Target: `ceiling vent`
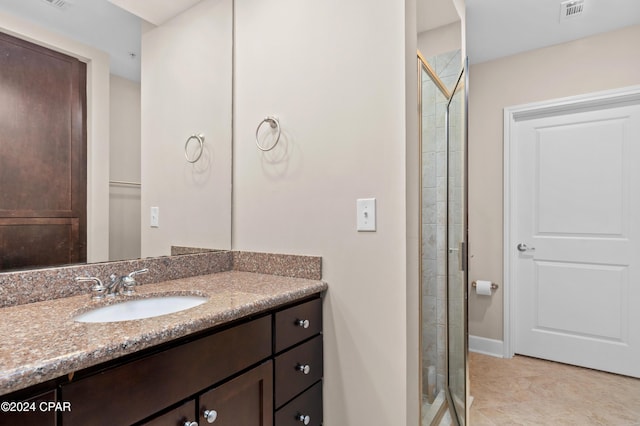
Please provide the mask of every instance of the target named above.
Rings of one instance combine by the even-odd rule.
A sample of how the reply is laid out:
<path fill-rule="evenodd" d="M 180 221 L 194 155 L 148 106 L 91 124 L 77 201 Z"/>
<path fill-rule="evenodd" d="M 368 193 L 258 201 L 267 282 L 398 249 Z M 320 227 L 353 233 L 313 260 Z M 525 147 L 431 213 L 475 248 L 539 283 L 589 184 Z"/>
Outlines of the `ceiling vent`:
<path fill-rule="evenodd" d="M 584 0 L 570 0 L 561 3 L 560 16 L 560 21 L 580 16 L 584 11 Z"/>
<path fill-rule="evenodd" d="M 44 2 L 58 9 L 63 10 L 67 9 L 69 5 L 69 2 L 65 0 L 41 0 Z"/>

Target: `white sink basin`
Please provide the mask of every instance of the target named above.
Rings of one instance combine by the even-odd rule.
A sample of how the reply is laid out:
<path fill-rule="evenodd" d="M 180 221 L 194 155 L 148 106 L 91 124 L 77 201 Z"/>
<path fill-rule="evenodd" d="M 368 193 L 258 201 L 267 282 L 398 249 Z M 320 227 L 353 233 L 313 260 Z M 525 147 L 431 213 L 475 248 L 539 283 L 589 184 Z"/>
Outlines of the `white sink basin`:
<path fill-rule="evenodd" d="M 72 319 L 79 322 L 90 323 L 116 322 L 156 317 L 189 309 L 207 302 L 207 297 L 197 296 L 188 296 L 172 295 L 170 296 L 160 296 L 148 298 L 131 300 L 94 309 L 76 316 Z"/>

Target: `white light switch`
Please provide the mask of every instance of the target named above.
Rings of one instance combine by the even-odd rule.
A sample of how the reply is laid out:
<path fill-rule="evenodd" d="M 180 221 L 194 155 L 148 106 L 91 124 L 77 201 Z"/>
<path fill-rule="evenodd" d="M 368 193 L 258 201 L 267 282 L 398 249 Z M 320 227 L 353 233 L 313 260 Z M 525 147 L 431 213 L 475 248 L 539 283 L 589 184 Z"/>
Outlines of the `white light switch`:
<path fill-rule="evenodd" d="M 366 199 L 357 199 L 357 231 L 376 231 L 376 198 L 370 198 Z"/>
<path fill-rule="evenodd" d="M 151 207 L 150 210 L 150 226 L 153 227 L 159 227 L 159 207 Z"/>

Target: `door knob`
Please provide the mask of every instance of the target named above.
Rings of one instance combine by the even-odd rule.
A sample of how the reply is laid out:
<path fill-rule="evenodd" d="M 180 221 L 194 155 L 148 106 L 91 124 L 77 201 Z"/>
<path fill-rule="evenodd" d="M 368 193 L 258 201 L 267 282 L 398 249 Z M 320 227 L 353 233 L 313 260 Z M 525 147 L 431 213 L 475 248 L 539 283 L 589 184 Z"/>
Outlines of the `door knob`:
<path fill-rule="evenodd" d="M 517 246 L 517 250 L 521 252 L 531 251 L 535 251 L 535 248 L 533 247 L 528 247 L 527 245 L 523 243 L 519 243 Z"/>

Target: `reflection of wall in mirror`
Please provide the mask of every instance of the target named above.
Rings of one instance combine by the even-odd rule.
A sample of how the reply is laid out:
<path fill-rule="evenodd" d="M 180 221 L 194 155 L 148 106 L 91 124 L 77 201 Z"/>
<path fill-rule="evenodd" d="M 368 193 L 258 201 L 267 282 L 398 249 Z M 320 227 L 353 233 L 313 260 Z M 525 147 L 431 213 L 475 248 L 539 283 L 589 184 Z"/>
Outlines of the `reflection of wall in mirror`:
<path fill-rule="evenodd" d="M 231 247 L 231 159 L 232 31 L 232 0 L 205 0 L 166 22 L 143 33 L 142 40 L 142 119 L 141 176 L 142 188 L 142 256 L 167 255 L 172 245 L 226 249 Z M 184 153 L 186 139 L 193 134 L 204 134 L 204 153 L 196 163 L 186 161 Z M 159 227 L 151 227 L 149 218 L 151 206 L 159 207 Z"/>
<path fill-rule="evenodd" d="M 141 113 L 140 98 L 140 83 L 129 80 L 115 75 L 111 75 L 110 86 L 110 176 L 109 223 L 109 260 L 135 259 L 140 257 L 141 211 L 140 205 L 141 197 L 140 172 L 140 117 Z"/>

